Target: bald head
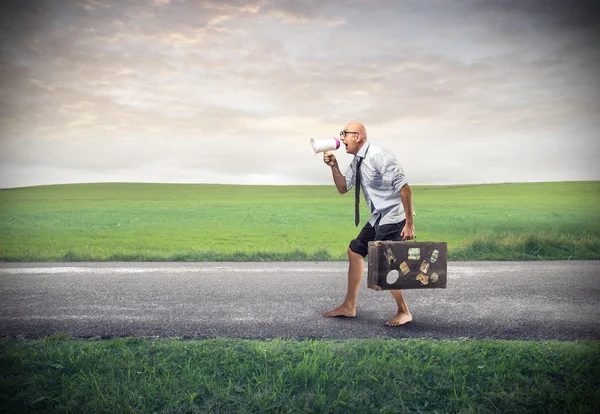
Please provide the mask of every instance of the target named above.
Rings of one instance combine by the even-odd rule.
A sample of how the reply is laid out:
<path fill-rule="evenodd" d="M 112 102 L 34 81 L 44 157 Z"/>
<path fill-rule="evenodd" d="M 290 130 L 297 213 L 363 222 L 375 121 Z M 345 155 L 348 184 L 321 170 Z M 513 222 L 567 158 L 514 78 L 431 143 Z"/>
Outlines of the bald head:
<path fill-rule="evenodd" d="M 344 130 L 353 131 L 355 131 L 359 133 L 364 139 L 365 140 L 367 139 L 367 135 L 366 128 L 361 123 L 353 122 L 348 124 L 347 124 Z"/>
<path fill-rule="evenodd" d="M 367 140 L 367 135 L 365 127 L 359 123 L 353 122 L 346 125 L 344 129 L 345 133 L 342 138 L 343 143 L 346 147 L 346 153 L 357 155 L 363 145 Z"/>

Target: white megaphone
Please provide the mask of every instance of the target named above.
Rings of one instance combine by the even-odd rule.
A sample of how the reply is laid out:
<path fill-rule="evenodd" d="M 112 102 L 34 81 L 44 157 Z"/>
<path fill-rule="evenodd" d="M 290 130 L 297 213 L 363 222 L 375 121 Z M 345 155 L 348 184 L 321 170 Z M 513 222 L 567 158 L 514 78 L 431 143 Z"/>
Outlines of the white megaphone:
<path fill-rule="evenodd" d="M 314 155 L 321 152 L 332 150 L 337 150 L 341 144 L 339 139 L 335 138 L 327 139 L 317 140 L 311 139 L 310 141 L 312 153 Z"/>

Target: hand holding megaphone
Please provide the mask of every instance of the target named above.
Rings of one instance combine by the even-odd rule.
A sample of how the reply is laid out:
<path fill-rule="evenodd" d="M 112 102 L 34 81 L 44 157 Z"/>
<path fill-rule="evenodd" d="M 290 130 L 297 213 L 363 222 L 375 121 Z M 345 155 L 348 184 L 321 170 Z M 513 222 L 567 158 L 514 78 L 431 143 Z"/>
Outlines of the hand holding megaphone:
<path fill-rule="evenodd" d="M 335 138 L 327 139 L 317 140 L 311 139 L 310 141 L 312 153 L 314 156 L 318 153 L 328 151 L 335 150 L 339 148 L 341 144 L 339 139 Z"/>
<path fill-rule="evenodd" d="M 324 153 L 323 159 L 326 165 L 333 167 L 337 164 L 337 161 L 335 156 L 333 153 L 326 151 Z"/>

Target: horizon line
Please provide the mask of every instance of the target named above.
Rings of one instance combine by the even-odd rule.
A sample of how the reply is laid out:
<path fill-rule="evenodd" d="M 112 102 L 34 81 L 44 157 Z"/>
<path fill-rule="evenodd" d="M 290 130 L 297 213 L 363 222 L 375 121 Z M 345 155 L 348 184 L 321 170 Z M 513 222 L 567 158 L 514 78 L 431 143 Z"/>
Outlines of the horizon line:
<path fill-rule="evenodd" d="M 0 190 L 12 190 L 41 187 L 78 185 L 87 185 L 126 184 L 131 185 L 135 184 L 150 185 L 197 185 L 224 186 L 267 187 L 313 187 L 334 186 L 334 184 L 268 184 L 228 183 L 210 183 L 168 182 L 129 181 L 128 181 L 100 181 L 96 182 L 84 182 L 62 183 L 44 184 L 10 187 L 0 187 Z M 600 180 L 590 180 L 538 181 L 526 181 L 481 182 L 456 183 L 448 184 L 408 184 L 412 187 L 456 186 L 498 185 L 507 184 L 533 184 L 556 183 L 600 182 Z"/>

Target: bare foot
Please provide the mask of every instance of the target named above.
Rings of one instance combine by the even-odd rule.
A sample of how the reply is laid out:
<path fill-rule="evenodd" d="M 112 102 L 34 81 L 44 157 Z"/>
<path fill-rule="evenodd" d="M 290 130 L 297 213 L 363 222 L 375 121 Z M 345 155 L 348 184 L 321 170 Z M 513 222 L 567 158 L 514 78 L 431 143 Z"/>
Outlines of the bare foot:
<path fill-rule="evenodd" d="M 356 309 L 354 308 L 347 307 L 343 305 L 329 312 L 323 314 L 322 316 L 327 317 L 335 317 L 339 316 L 348 317 L 355 317 L 356 315 Z"/>
<path fill-rule="evenodd" d="M 401 312 L 397 313 L 395 317 L 385 323 L 385 325 L 390 326 L 398 326 L 403 325 L 412 321 L 412 314 L 409 313 L 411 312 Z"/>

